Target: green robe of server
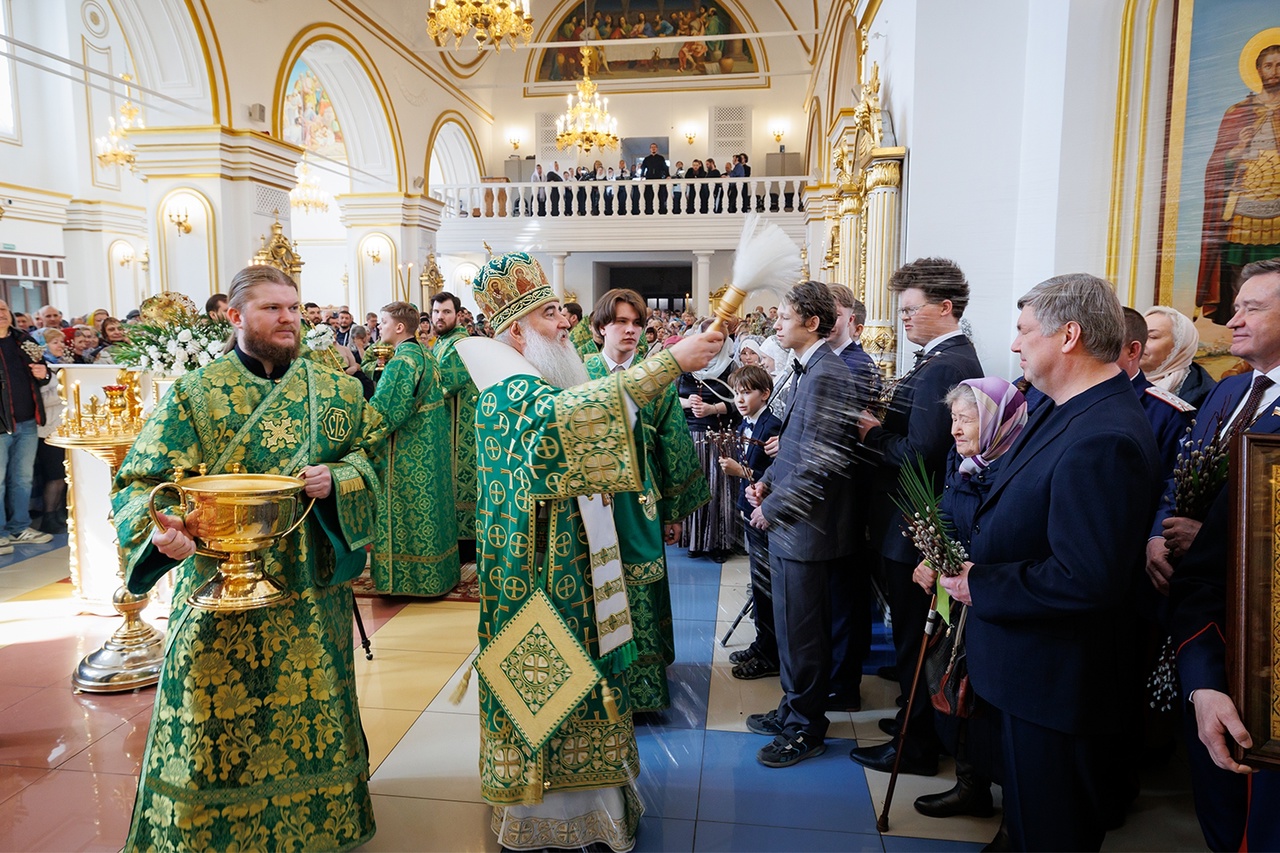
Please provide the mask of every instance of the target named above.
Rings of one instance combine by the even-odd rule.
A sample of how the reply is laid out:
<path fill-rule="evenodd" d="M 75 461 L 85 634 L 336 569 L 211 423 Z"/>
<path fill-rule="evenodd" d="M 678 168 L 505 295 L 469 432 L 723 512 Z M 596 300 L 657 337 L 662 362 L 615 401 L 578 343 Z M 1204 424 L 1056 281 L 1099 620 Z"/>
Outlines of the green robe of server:
<path fill-rule="evenodd" d="M 613 511 L 639 657 L 628 672 L 632 708 L 637 711 L 658 711 L 671 705 L 665 670 L 675 659 L 671 601 L 666 569 L 663 525 L 681 521 L 710 500 L 709 486 L 701 469 L 675 386 L 671 385 L 639 410 L 643 449 L 643 490 L 619 494 L 613 497 Z M 586 361 L 587 372 L 594 380 L 610 374 L 602 355 L 592 355 Z"/>
<path fill-rule="evenodd" d="M 442 395 L 441 377 L 434 358 L 414 339 L 400 342 L 380 377 L 368 406 L 380 415 L 364 437 L 382 485 L 378 498 L 377 534 L 371 573 L 377 591 L 388 594 L 433 597 L 447 594 L 460 580 L 457 519 L 454 510 L 454 486 L 449 465 L 450 419 Z"/>
<path fill-rule="evenodd" d="M 600 353 L 592 335 L 588 318 L 584 317 L 571 328 L 569 333 L 571 341 L 584 361 L 591 355 Z"/>
<path fill-rule="evenodd" d="M 173 477 L 175 467 L 192 476 L 203 462 L 209 474 L 226 473 L 234 463 L 251 473 L 293 475 L 309 464 L 329 463 L 334 479 L 331 496 L 317 502 L 301 528 L 262 553 L 265 571 L 281 579 L 293 596 L 283 604 L 239 612 L 200 611 L 185 604 L 188 596 L 216 571 L 217 560 L 197 555 L 178 564 L 164 663 L 143 760 L 127 850 L 210 850 L 249 849 L 346 850 L 366 842 L 376 830 L 368 788 L 369 764 L 356 699 L 353 666 L 351 578 L 363 571 L 366 544 L 373 539 L 375 474 L 358 443 L 365 409 L 358 381 L 304 358 L 296 358 L 277 382 L 258 374 L 235 353 L 178 379 L 147 422 L 115 478 L 112 499 L 129 590 L 144 594 L 175 563 L 151 546 L 152 523 L 147 508 L 150 488 Z M 172 493 L 161 493 L 160 506 L 175 504 Z"/>
<path fill-rule="evenodd" d="M 475 412 L 478 393 L 474 383 L 455 347 L 456 343 L 470 337 L 464 328 L 456 327 L 453 331 L 437 339 L 431 351 L 439 366 L 445 403 L 451 422 L 452 472 L 455 494 L 458 536 L 462 540 L 474 540 L 476 523 L 476 459 Z"/>
<path fill-rule="evenodd" d="M 559 389 L 532 375 L 515 376 L 482 391 L 477 409 L 478 471 L 478 572 L 481 594 L 479 640 L 482 652 L 536 589 L 542 588 L 592 659 L 600 659 L 594 596 L 590 578 L 592 559 L 576 496 L 636 491 L 642 487 L 643 450 L 624 397 L 642 407 L 674 382 L 680 371 L 673 357 L 665 353 L 634 368 L 569 389 Z M 630 661 L 603 660 L 601 666 L 616 697 L 618 720 L 610 722 L 599 684 L 577 706 L 551 709 L 565 718 L 541 750 L 532 750 L 510 722 L 493 691 L 514 691 L 512 682 L 489 685 L 480 679 L 481 775 L 483 798 L 496 806 L 541 803 L 544 793 L 623 786 L 637 778 L 639 765 L 624 664 Z"/>

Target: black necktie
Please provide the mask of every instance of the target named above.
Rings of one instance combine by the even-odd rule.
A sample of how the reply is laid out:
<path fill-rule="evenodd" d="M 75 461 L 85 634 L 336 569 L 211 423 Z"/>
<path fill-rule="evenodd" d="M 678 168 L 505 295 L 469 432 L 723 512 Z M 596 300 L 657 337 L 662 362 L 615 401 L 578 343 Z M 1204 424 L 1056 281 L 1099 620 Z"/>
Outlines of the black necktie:
<path fill-rule="evenodd" d="M 926 351 L 923 349 L 918 349 L 914 351 L 915 364 L 916 362 L 917 366 L 926 356 Z"/>
<path fill-rule="evenodd" d="M 1248 396 L 1243 407 L 1238 416 L 1231 424 L 1226 436 L 1229 441 L 1251 425 L 1256 415 L 1262 399 L 1265 393 L 1274 383 L 1266 374 L 1260 374 L 1255 378 Z"/>
<path fill-rule="evenodd" d="M 804 364 L 797 360 L 794 364 L 792 369 L 794 374 L 798 377 L 803 375 L 806 369 Z"/>

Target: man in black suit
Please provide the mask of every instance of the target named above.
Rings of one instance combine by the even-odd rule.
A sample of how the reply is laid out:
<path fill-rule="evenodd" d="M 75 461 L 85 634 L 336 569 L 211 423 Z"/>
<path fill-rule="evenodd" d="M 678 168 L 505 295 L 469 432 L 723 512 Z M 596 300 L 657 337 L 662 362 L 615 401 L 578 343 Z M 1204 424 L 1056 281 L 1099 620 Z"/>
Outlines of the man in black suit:
<path fill-rule="evenodd" d="M 650 143 L 650 154 L 643 159 L 641 167 L 641 174 L 645 181 L 669 179 L 669 169 L 665 157 L 658 153 L 658 147 L 656 143 Z M 645 215 L 653 215 L 653 188 L 647 185 L 644 190 Z M 663 214 L 667 213 L 667 201 L 668 195 L 665 183 L 659 189 L 659 212 Z"/>
<path fill-rule="evenodd" d="M 828 592 L 831 572 L 847 570 L 856 545 L 851 517 L 855 496 L 850 470 L 853 458 L 846 423 L 855 414 L 848 369 L 824 342 L 836 319 L 835 303 L 825 283 L 806 281 L 790 289 L 780 306 L 776 327 L 779 344 L 796 354 L 797 383 L 784 412 L 776 459 L 761 481 L 747 490 L 747 499 L 754 507 L 750 522 L 757 530 L 768 530 L 771 578 L 783 694 L 777 710 L 749 716 L 746 724 L 752 732 L 774 736 L 774 740 L 760 750 L 756 758 L 767 767 L 786 767 L 825 751 L 831 658 L 831 604 Z"/>
<path fill-rule="evenodd" d="M 971 680 L 976 693 L 992 706 L 992 722 L 1000 732 L 1005 823 L 1013 849 L 1098 850 L 1103 840 L 1109 804 L 1117 794 L 1117 761 L 1123 761 L 1128 716 L 1118 713 L 1134 690 L 1131 588 L 1143 561 L 1143 541 L 1161 489 L 1160 461 L 1152 432 L 1128 378 L 1116 364 L 1124 338 L 1122 309 L 1110 284 L 1089 274 L 1073 274 L 1048 279 L 1022 297 L 1013 351 L 1020 353 L 1024 375 L 1046 396 L 1009 452 L 975 517 L 969 562 L 961 574 L 941 581 L 953 597 L 970 607 L 966 641 Z"/>
<path fill-rule="evenodd" d="M 869 526 L 871 546 L 879 553 L 880 575 L 891 609 L 898 683 L 906 697 L 911 690 L 930 597 L 911 579 L 920 558 L 910 539 L 904 536 L 905 522 L 893 499 L 900 491 L 900 468 L 921 459 L 939 491 L 945 478 L 947 454 L 952 446 L 950 411 L 943 401 L 948 391 L 962 380 L 984 375 L 976 351 L 958 325 L 969 300 L 969 286 L 963 272 L 950 259 L 930 258 L 913 261 L 894 272 L 889 288 L 898 295 L 899 312 L 907 339 L 918 347 L 915 364 L 895 386 L 882 422 L 868 413 L 861 418 L 857 429 L 871 463 Z M 916 701 L 904 745 L 895 740 L 884 745 L 854 748 L 850 758 L 866 767 L 886 772 L 891 771 L 899 745 L 904 750 L 900 772 L 935 775 L 940 747 L 929 702 Z M 899 713 L 896 731 L 901 731 L 905 710 Z"/>
<path fill-rule="evenodd" d="M 1226 584 L 1229 567 L 1230 539 L 1240 520 L 1233 518 L 1228 491 L 1224 484 L 1203 520 L 1173 516 L 1173 479 L 1169 478 L 1148 546 L 1148 575 L 1156 589 L 1171 595 L 1171 628 L 1183 696 L 1188 703 L 1187 741 L 1196 809 L 1207 844 L 1212 850 L 1280 850 L 1280 774 L 1264 770 L 1250 778 L 1251 769 L 1237 763 L 1228 752 L 1233 740 L 1246 747 L 1253 745 L 1253 733 L 1266 738 L 1266 732 L 1248 733 L 1227 688 L 1225 638 L 1228 633 Z M 1233 334 L 1232 354 L 1245 360 L 1254 370 L 1222 380 L 1203 402 L 1191 439 L 1192 448 L 1219 432 L 1225 441 L 1242 432 L 1280 434 L 1280 417 L 1275 406 L 1280 400 L 1280 257 L 1244 266 L 1235 303 L 1236 312 L 1227 323 Z"/>

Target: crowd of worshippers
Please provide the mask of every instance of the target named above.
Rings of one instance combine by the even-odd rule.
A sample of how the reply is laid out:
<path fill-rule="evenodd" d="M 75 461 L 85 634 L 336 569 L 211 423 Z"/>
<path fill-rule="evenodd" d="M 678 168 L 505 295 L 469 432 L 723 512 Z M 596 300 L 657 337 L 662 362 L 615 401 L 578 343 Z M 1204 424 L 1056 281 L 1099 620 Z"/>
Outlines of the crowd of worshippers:
<path fill-rule="evenodd" d="M 562 168 L 557 160 L 547 169 L 540 163 L 535 165 L 532 181 L 550 185 L 537 188 L 517 211 L 539 216 L 614 216 L 695 213 L 741 213 L 778 209 L 778 193 L 762 193 L 751 182 L 735 183 L 736 179 L 750 179 L 752 172 L 749 155 L 745 153 L 734 154 L 719 167 L 713 158 L 691 160 L 688 166 L 681 160 L 670 163 L 653 142 L 648 155 L 632 164 L 621 158 L 615 167 L 597 159 L 590 167 Z M 655 189 L 642 182 L 672 179 L 703 182 L 666 184 Z M 596 186 L 571 186 L 567 184 L 600 184 Z"/>
<path fill-rule="evenodd" d="M 175 563 L 208 574 L 180 518 L 152 532 L 145 496 L 175 468 L 237 464 L 269 474 L 305 457 L 306 494 L 319 499 L 315 519 L 267 560 L 298 595 L 285 616 L 246 612 L 252 631 L 282 619 L 305 633 L 282 641 L 282 655 L 216 643 L 217 619 L 194 612 L 172 639 L 143 767 L 129 846 L 229 844 L 241 830 L 246 804 L 286 842 L 315 846 L 305 812 L 345 815 L 324 830 L 329 847 L 361 843 L 374 833 L 352 669 L 347 581 L 361 574 L 367 545 L 378 592 L 431 597 L 448 593 L 474 558 L 480 587 L 481 783 L 501 844 L 513 849 L 598 845 L 630 850 L 643 808 L 633 790 L 639 772 L 632 714 L 668 708 L 675 651 L 664 545 L 717 561 L 747 550 L 756 638 L 731 656 L 735 679 L 779 678 L 780 700 L 746 718 L 763 766 L 786 769 L 825 752 L 829 712 L 859 710 L 878 599 L 891 617 L 895 661 L 876 674 L 899 683 L 900 711 L 879 723 L 891 741 L 851 750 L 851 760 L 873 771 L 933 776 L 944 753 L 957 757 L 957 784 L 913 803 L 926 816 L 991 815 L 993 785 L 1003 788 L 1003 823 L 991 849 L 1097 849 L 1136 799 L 1143 760 L 1163 761 L 1179 741 L 1189 754 L 1198 813 L 1209 847 L 1277 847 L 1275 778 L 1237 765 L 1228 747 L 1252 742 L 1227 691 L 1225 652 L 1227 550 L 1234 525 L 1224 486 L 1194 518 L 1177 512 L 1174 469 L 1195 442 L 1230 441 L 1245 431 L 1280 432 L 1280 258 L 1244 267 L 1230 328 L 1242 370 L 1215 383 L 1194 360 L 1198 344 L 1193 322 L 1172 309 L 1125 310 L 1107 281 L 1079 273 L 1038 283 L 1021 298 L 1014 340 L 1021 377 L 988 376 L 961 325 L 971 286 L 953 261 L 921 258 L 895 271 L 890 283 L 906 339 L 917 348 L 902 375 L 890 379 L 859 341 L 867 311 L 847 287 L 807 281 L 790 288 L 777 305 L 716 329 L 710 320 L 651 306 L 635 291 L 609 290 L 590 311 L 560 302 L 533 258 L 514 252 L 489 261 L 473 283 L 479 314 L 466 325 L 458 296 L 436 294 L 426 341 L 418 307 L 397 301 L 377 313 L 377 336 L 395 352 L 383 365 L 366 349 L 360 371 L 378 379 L 366 404 L 349 378 L 317 368 L 301 345 L 296 284 L 266 266 L 244 269 L 229 289 L 234 351 L 177 382 L 124 464 L 112 495 L 132 591 L 144 592 Z M 552 660 L 589 659 L 601 675 L 534 736 L 528 709 L 555 703 L 482 673 L 517 651 L 522 614 L 572 627 L 540 636 Z M 904 514 L 903 473 L 912 468 L 938 492 L 964 565 L 942 578 L 920 557 Z M 279 753 L 267 769 L 244 749 L 226 752 L 230 770 L 191 755 L 188 790 L 162 782 L 175 771 L 171 744 L 214 744 L 255 731 Z M 968 662 L 961 691 L 935 686 L 918 667 L 933 610 Z M 1158 714 L 1144 692 L 1165 644 L 1176 652 L 1176 699 Z M 199 710 L 231 688 L 215 679 L 193 696 L 183 673 L 224 673 L 252 698 L 211 716 Z M 280 707 L 330 721 L 314 743 L 277 731 Z M 240 778 L 234 804 L 220 809 L 199 792 Z M 284 418 L 323 426 L 282 435 L 269 426 Z M 233 391 L 238 404 L 208 424 L 207 415 Z M 281 674 L 240 683 L 240 665 Z M 200 821 L 164 820 L 164 814 L 199 807 Z M 294 662 L 291 643 L 312 650 Z"/>

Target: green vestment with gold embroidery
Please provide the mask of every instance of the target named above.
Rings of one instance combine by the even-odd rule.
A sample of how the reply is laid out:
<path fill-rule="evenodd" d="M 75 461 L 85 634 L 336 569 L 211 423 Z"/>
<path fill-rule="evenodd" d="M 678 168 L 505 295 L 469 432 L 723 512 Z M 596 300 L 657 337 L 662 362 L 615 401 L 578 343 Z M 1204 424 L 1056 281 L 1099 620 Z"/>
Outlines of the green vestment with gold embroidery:
<path fill-rule="evenodd" d="M 642 407 L 677 379 L 679 367 L 668 353 L 627 370 L 571 389 L 559 389 L 534 376 L 513 376 L 482 391 L 477 409 L 478 473 L 478 570 L 481 594 L 479 637 L 482 652 L 537 589 L 542 589 L 588 655 L 600 660 L 595 600 L 612 592 L 593 589 L 589 570 L 593 562 L 576 496 L 635 491 L 642 487 L 643 448 L 627 408 L 626 396 Z M 565 718 L 542 748 L 532 750 L 506 716 L 494 692 L 501 692 L 508 703 L 525 701 L 515 680 L 490 685 L 480 678 L 482 794 L 488 802 L 501 806 L 540 803 L 545 792 L 624 786 L 639 774 L 626 674 L 601 665 L 617 703 L 618 719 L 610 722 L 599 683 L 576 706 L 557 709 Z"/>
<path fill-rule="evenodd" d="M 218 560 L 198 555 L 178 564 L 163 663 L 126 850 L 346 850 L 368 841 L 375 829 L 368 787 L 369 766 L 356 700 L 353 666 L 351 579 L 363 570 L 365 545 L 373 539 L 375 473 L 358 443 L 365 411 L 359 382 L 306 358 L 297 358 L 278 382 L 253 375 L 233 352 L 179 379 L 147 421 L 115 479 L 112 500 L 129 590 L 143 594 L 175 563 L 153 548 L 147 503 L 151 487 L 172 478 L 175 467 L 191 474 L 204 462 L 210 474 L 225 473 L 233 463 L 252 473 L 293 475 L 309 464 L 329 463 L 334 477 L 332 496 L 318 501 L 302 527 L 262 553 L 265 571 L 282 580 L 292 597 L 279 605 L 238 612 L 199 611 L 186 604 L 187 597 L 214 573 Z M 172 506 L 172 496 L 165 492 L 157 503 Z"/>
<path fill-rule="evenodd" d="M 475 414 L 478 392 L 469 372 L 455 348 L 456 342 L 470 337 L 464 328 L 456 327 L 453 331 L 436 339 L 432 352 L 439 366 L 445 403 L 449 411 L 451 422 L 452 468 L 459 539 L 470 540 L 475 539 L 476 511 L 476 454 Z"/>
<path fill-rule="evenodd" d="M 570 329 L 569 336 L 571 341 L 584 361 L 591 355 L 599 353 L 598 347 L 594 340 L 591 332 L 589 318 L 585 316 Z"/>
<path fill-rule="evenodd" d="M 613 498 L 613 514 L 617 531 L 638 656 L 628 672 L 632 708 L 636 711 L 659 711 L 671 705 L 665 670 L 675 659 L 672 611 L 666 568 L 663 525 L 681 521 L 710 500 L 709 487 L 701 468 L 675 386 L 668 386 L 655 398 L 640 409 L 639 426 L 643 443 L 643 488 L 638 492 L 620 493 Z M 585 362 L 588 373 L 594 380 L 609 375 L 609 368 L 602 355 L 592 355 Z"/>
<path fill-rule="evenodd" d="M 440 596 L 450 591 L 460 580 L 457 521 L 454 510 L 454 486 L 449 465 L 444 464 L 450 449 L 450 417 L 442 396 L 440 376 L 435 359 L 415 340 L 401 341 L 385 368 L 367 405 L 381 417 L 370 419 L 370 428 L 364 439 L 382 485 L 378 498 L 377 536 L 372 565 L 372 577 L 377 591 L 395 595 Z"/>

